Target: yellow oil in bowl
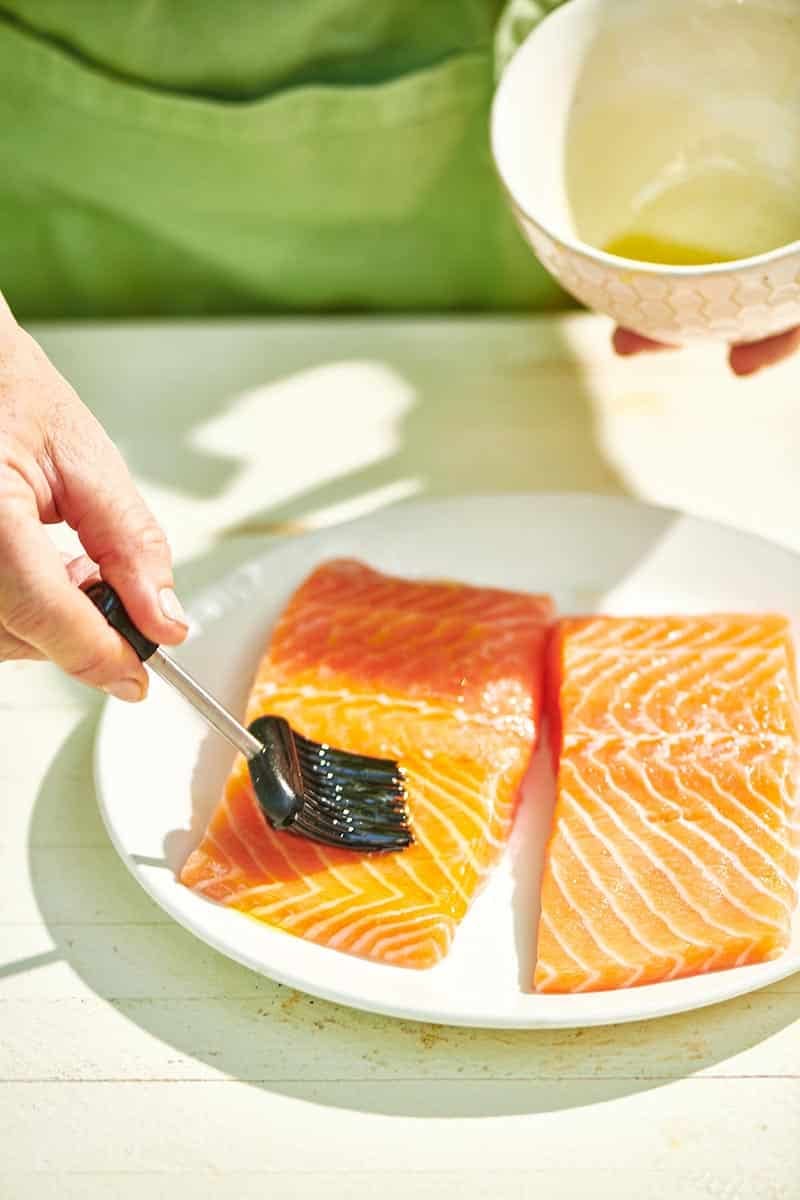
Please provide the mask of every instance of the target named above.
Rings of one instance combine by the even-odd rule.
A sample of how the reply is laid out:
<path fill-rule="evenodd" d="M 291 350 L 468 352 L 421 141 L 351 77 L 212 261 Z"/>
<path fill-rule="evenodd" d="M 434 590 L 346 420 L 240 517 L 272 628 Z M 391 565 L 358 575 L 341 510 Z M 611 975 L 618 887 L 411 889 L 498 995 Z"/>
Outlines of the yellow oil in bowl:
<path fill-rule="evenodd" d="M 730 254 L 697 245 L 684 244 L 642 233 L 631 233 L 618 236 L 602 247 L 605 252 L 617 256 L 642 262 L 665 265 L 690 266 L 701 266 L 734 261 Z"/>

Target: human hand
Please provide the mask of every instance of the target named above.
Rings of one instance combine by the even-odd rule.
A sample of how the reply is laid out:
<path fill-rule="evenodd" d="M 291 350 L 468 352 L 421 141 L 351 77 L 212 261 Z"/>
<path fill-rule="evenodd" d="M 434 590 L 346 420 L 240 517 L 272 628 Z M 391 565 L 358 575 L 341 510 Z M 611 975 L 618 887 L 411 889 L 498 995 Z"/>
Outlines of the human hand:
<path fill-rule="evenodd" d="M 134 622 L 153 641 L 176 645 L 187 635 L 186 621 L 173 589 L 171 555 L 165 536 L 138 493 L 118 450 L 66 381 L 60 376 L 36 342 L 18 326 L 0 295 L 0 660 L 49 658 L 75 678 L 126 700 L 140 700 L 147 692 L 147 675 L 133 650 L 110 627 L 78 587 L 99 574 L 119 592 Z M 66 564 L 42 526 L 65 521 L 77 532 L 86 554 Z"/>
<path fill-rule="evenodd" d="M 800 328 L 796 328 L 759 341 L 732 345 L 729 350 L 728 361 L 733 372 L 738 376 L 750 376 L 766 366 L 772 365 L 790 356 L 800 348 Z M 614 332 L 612 342 L 617 355 L 630 356 L 642 353 L 674 350 L 679 348 L 654 341 L 627 329 L 617 328 Z"/>

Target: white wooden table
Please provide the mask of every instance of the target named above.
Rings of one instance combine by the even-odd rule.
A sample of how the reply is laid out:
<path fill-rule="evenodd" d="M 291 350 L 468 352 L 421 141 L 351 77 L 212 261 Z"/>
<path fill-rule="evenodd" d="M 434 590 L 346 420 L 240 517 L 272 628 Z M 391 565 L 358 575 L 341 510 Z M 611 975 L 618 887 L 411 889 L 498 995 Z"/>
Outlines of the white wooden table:
<path fill-rule="evenodd" d="M 278 1197 L 590 1198 L 787 1200 L 800 1196 L 800 976 L 712 1010 L 628 1027 L 539 1033 L 469 1031 L 404 1024 L 343 1009 L 276 986 L 210 951 L 162 914 L 128 876 L 103 833 L 93 794 L 90 759 L 100 701 L 46 665 L 0 665 L 0 1196 L 9 1198 Z M 212 553 L 233 564 L 300 526 L 336 521 L 416 493 L 559 489 L 625 491 L 740 524 L 800 548 L 800 361 L 742 383 L 727 376 L 718 350 L 621 362 L 611 358 L 605 323 L 581 316 L 561 321 L 300 321 L 40 330 L 46 349 L 115 436 L 173 541 L 183 594 L 210 580 Z"/>

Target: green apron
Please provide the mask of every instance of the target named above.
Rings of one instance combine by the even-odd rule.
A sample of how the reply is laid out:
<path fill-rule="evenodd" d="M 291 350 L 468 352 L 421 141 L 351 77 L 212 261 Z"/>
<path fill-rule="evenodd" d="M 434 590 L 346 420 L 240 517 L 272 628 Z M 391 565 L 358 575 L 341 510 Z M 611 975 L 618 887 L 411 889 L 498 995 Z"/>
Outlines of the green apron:
<path fill-rule="evenodd" d="M 21 318 L 367 310 L 539 309 L 563 306 L 565 299 L 522 241 L 502 199 L 488 150 L 488 116 L 496 69 L 552 0 L 269 0 L 0 0 L 0 288 Z"/>

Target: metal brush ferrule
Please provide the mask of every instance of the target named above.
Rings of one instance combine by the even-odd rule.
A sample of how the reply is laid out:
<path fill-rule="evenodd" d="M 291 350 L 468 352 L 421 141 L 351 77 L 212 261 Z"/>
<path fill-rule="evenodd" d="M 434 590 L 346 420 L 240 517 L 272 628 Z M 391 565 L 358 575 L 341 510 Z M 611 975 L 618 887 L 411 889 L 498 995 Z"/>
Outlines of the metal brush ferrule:
<path fill-rule="evenodd" d="M 157 648 L 147 661 L 151 670 L 177 691 L 221 734 L 237 749 L 249 759 L 262 752 L 262 744 L 180 666 L 161 649 Z"/>

